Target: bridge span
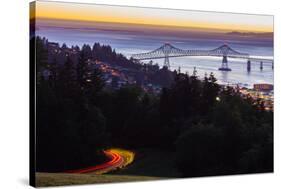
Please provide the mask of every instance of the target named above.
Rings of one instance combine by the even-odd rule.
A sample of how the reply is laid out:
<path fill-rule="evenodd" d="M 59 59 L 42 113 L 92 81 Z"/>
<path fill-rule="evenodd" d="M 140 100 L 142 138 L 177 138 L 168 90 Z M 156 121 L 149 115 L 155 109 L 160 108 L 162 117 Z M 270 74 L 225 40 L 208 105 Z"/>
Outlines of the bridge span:
<path fill-rule="evenodd" d="M 225 71 L 231 71 L 231 68 L 229 68 L 228 63 L 228 58 L 232 58 L 245 59 L 247 60 L 247 70 L 250 71 L 251 69 L 251 62 L 260 62 L 260 68 L 262 71 L 263 67 L 263 63 L 271 63 L 272 65 L 272 70 L 273 68 L 273 59 L 269 59 L 263 58 L 253 57 L 246 53 L 242 53 L 235 50 L 225 44 L 217 48 L 209 50 L 185 50 L 178 48 L 175 47 L 169 43 L 165 43 L 160 47 L 152 51 L 144 53 L 137 54 L 133 54 L 131 58 L 138 60 L 143 60 L 160 59 L 164 58 L 164 66 L 170 68 L 170 63 L 169 58 L 175 57 L 194 56 L 205 56 L 222 57 L 222 62 L 221 66 L 218 70 Z"/>

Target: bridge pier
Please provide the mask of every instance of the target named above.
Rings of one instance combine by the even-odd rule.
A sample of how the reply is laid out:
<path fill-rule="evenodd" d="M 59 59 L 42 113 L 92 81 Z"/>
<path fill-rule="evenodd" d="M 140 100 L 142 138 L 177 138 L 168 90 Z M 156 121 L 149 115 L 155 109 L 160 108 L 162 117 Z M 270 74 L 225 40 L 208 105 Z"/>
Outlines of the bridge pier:
<path fill-rule="evenodd" d="M 228 67 L 228 63 L 227 56 L 225 55 L 223 55 L 222 64 L 220 68 L 218 69 L 221 71 L 230 71 L 232 70 Z"/>
<path fill-rule="evenodd" d="M 251 61 L 249 59 L 247 62 L 247 71 L 250 72 L 251 70 Z"/>
<path fill-rule="evenodd" d="M 164 66 L 166 66 L 169 70 L 170 68 L 169 57 L 167 56 L 165 56 L 164 61 Z"/>
<path fill-rule="evenodd" d="M 260 64 L 260 70 L 263 70 L 263 61 L 261 61 Z"/>

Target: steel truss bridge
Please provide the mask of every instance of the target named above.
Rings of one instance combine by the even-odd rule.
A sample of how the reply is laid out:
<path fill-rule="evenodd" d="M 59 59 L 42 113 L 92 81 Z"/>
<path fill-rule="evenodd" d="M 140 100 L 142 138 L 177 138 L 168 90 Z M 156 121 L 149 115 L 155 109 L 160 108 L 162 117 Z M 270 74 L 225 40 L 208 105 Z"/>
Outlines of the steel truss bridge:
<path fill-rule="evenodd" d="M 165 44 L 158 48 L 152 51 L 144 53 L 137 54 L 133 54 L 131 58 L 138 60 L 143 60 L 160 59 L 164 58 L 164 66 L 170 68 L 170 65 L 169 58 L 175 57 L 194 56 L 203 56 L 222 57 L 222 64 L 219 70 L 226 71 L 231 71 L 231 70 L 228 66 L 228 58 L 232 58 L 245 59 L 247 60 L 247 70 L 250 71 L 251 69 L 251 61 L 256 62 L 260 62 L 260 68 L 262 71 L 263 67 L 263 63 L 272 63 L 272 70 L 273 68 L 273 60 L 269 59 L 253 57 L 246 53 L 242 53 L 235 50 L 225 44 L 220 46 L 220 47 L 210 50 L 185 50 L 177 48 L 172 45 L 168 43 L 165 43 Z"/>

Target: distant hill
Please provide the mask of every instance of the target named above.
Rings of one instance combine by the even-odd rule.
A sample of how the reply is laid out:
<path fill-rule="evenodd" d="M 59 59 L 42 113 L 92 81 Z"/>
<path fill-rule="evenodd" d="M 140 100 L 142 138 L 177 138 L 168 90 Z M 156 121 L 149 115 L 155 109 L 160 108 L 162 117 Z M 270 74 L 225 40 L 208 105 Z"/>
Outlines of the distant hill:
<path fill-rule="evenodd" d="M 238 36 L 251 37 L 271 37 L 272 39 L 273 35 L 273 32 L 265 32 L 261 33 L 249 32 L 241 32 L 234 31 L 226 33 L 228 35 Z"/>

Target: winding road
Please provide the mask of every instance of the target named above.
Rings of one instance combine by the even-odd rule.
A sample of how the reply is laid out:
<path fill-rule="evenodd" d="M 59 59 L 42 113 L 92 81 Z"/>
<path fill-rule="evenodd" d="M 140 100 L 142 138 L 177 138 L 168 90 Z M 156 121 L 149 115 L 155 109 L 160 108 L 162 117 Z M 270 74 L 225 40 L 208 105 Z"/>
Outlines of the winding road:
<path fill-rule="evenodd" d="M 122 149 L 110 149 L 104 151 L 105 155 L 110 159 L 109 161 L 102 164 L 89 167 L 75 170 L 66 171 L 66 173 L 88 173 L 103 174 L 109 172 L 110 172 L 119 168 L 122 168 L 133 162 L 134 158 L 134 153 L 130 151 Z"/>

